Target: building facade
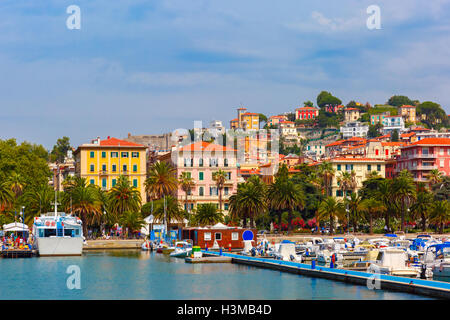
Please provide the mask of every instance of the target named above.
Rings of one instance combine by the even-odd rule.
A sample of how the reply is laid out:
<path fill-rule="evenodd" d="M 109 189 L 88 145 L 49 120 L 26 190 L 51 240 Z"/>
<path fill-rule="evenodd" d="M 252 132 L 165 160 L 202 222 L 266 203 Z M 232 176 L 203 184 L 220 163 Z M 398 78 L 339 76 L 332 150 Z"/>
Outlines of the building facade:
<path fill-rule="evenodd" d="M 295 119 L 298 120 L 306 120 L 315 119 L 319 114 L 319 109 L 318 109 L 314 107 L 304 106 L 306 107 L 301 107 L 296 109 L 295 114 Z"/>
<path fill-rule="evenodd" d="M 340 127 L 340 131 L 342 134 L 344 139 L 347 139 L 353 137 L 367 137 L 367 134 L 369 130 L 369 126 L 360 122 L 356 121 L 352 121 L 354 122 L 347 122 L 344 126 Z"/>
<path fill-rule="evenodd" d="M 416 121 L 416 107 L 414 106 L 408 105 L 404 105 L 399 107 L 398 108 L 398 115 L 402 116 L 404 118 L 405 122 L 415 123 Z"/>
<path fill-rule="evenodd" d="M 383 126 L 383 134 L 389 134 L 393 132 L 395 130 L 397 130 L 399 134 L 404 131 L 405 131 L 405 124 L 404 120 L 402 116 L 386 116 L 383 120 L 382 122 Z"/>
<path fill-rule="evenodd" d="M 370 115 L 370 121 L 371 125 L 380 124 L 382 124 L 385 117 L 390 116 L 390 112 L 389 111 L 378 114 L 374 114 Z"/>
<path fill-rule="evenodd" d="M 110 137 L 102 141 L 100 138 L 92 140 L 90 144 L 83 144 L 78 147 L 74 153 L 75 163 L 75 173 L 76 175 L 87 179 L 88 183 L 99 186 L 103 190 L 108 190 L 114 187 L 120 175 L 127 176 L 130 180 L 131 185 L 137 188 L 141 194 L 142 202 L 145 203 L 146 199 L 144 183 L 146 178 L 146 154 L 147 147 L 143 145 Z"/>
<path fill-rule="evenodd" d="M 450 138 L 426 138 L 424 139 L 405 146 L 401 148 L 401 154 L 397 159 L 396 173 L 398 173 L 405 169 L 411 172 L 415 181 L 418 182 L 427 182 L 428 176 L 431 170 L 436 169 L 440 171 L 443 175 L 450 176 Z"/>
<path fill-rule="evenodd" d="M 178 201 L 186 206 L 186 209 L 193 209 L 197 208 L 199 204 L 208 203 L 215 203 L 219 208 L 219 191 L 213 178 L 213 174 L 220 170 L 224 171 L 227 175 L 224 187 L 222 191 L 223 207 L 224 214 L 228 212 L 228 199 L 233 193 L 237 191 L 237 173 L 236 150 L 219 145 L 203 141 L 199 141 L 179 148 L 172 156 L 172 160 L 173 164 L 176 168 L 177 177 L 180 177 L 183 172 L 187 172 L 188 176 L 192 177 L 195 183 L 195 187 L 188 196 L 188 204 L 185 204 L 186 193 L 179 187 L 177 191 L 177 197 Z"/>
<path fill-rule="evenodd" d="M 348 108 L 344 109 L 344 118 L 345 122 L 353 122 L 358 121 L 358 120 L 360 116 L 360 110 L 356 108 Z"/>

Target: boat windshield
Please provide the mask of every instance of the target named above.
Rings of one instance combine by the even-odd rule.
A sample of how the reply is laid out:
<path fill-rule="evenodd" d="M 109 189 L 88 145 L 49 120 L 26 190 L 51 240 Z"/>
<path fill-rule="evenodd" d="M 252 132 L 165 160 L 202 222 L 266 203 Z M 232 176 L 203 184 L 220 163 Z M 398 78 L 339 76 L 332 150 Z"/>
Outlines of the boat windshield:
<path fill-rule="evenodd" d="M 443 248 L 437 252 L 437 257 L 441 259 L 450 258 L 450 247 L 445 247 Z"/>

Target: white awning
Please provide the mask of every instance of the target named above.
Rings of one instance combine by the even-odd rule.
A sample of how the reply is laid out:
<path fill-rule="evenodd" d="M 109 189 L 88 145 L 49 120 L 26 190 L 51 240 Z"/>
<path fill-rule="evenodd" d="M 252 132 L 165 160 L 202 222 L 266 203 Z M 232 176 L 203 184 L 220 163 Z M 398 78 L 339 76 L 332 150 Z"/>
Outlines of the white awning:
<path fill-rule="evenodd" d="M 6 232 L 10 232 L 25 231 L 29 231 L 29 229 L 27 225 L 22 223 L 16 222 L 12 223 L 3 225 L 3 231 Z"/>

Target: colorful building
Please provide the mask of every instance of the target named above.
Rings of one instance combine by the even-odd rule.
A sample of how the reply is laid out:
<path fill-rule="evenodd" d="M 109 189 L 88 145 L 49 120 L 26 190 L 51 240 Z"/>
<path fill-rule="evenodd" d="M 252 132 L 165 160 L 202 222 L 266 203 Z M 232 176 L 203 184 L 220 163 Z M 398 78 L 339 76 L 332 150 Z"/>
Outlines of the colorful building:
<path fill-rule="evenodd" d="M 176 167 L 176 173 L 178 178 L 184 171 L 194 179 L 195 187 L 188 196 L 188 205 L 184 203 L 186 194 L 179 186 L 177 193 L 177 197 L 180 203 L 184 204 L 187 208 L 192 209 L 197 208 L 199 204 L 208 203 L 215 203 L 219 208 L 219 191 L 213 178 L 213 173 L 220 170 L 225 171 L 227 175 L 224 187 L 222 191 L 223 207 L 224 214 L 228 212 L 228 199 L 237 189 L 237 173 L 236 150 L 219 145 L 203 141 L 199 141 L 179 148 L 171 155 L 173 165 Z"/>
<path fill-rule="evenodd" d="M 140 144 L 109 137 L 103 141 L 99 138 L 93 140 L 88 144 L 82 144 L 74 151 L 75 165 L 75 175 L 86 178 L 89 183 L 99 186 L 103 190 L 108 190 L 114 187 L 120 175 L 126 175 L 130 180 L 131 184 L 139 190 L 143 203 L 146 203 L 146 197 L 144 184 L 146 177 L 146 151 L 147 147 Z"/>
<path fill-rule="evenodd" d="M 275 116 L 271 116 L 268 120 L 268 126 L 274 126 L 278 125 L 281 121 L 283 121 L 287 120 L 287 116 L 283 115 L 277 115 Z"/>
<path fill-rule="evenodd" d="M 334 158 L 330 160 L 330 164 L 331 163 L 335 172 L 332 183 L 332 195 L 341 198 L 344 196 L 342 191 L 339 186 L 338 181 L 338 177 L 342 174 L 340 173 L 345 171 L 350 172 L 354 171 L 356 175 L 355 178 L 356 184 L 356 188 L 354 191 L 359 191 L 362 186 L 363 181 L 367 179 L 369 174 L 374 171 L 378 172 L 381 177 L 385 177 L 385 161 L 380 159 L 363 158 L 359 157 L 354 158 L 346 157 L 341 157 L 339 158 Z M 348 190 L 348 194 L 350 193 Z"/>
<path fill-rule="evenodd" d="M 356 108 L 347 108 L 345 109 L 344 110 L 344 121 L 347 122 L 354 122 L 358 120 L 360 116 L 360 110 Z"/>
<path fill-rule="evenodd" d="M 295 119 L 298 120 L 306 120 L 315 119 L 319 114 L 319 109 L 314 107 L 304 106 L 306 107 L 301 107 L 296 109 L 295 114 Z"/>
<path fill-rule="evenodd" d="M 374 114 L 370 115 L 370 121 L 371 125 L 374 125 L 379 123 L 382 124 L 385 117 L 390 116 L 390 112 L 389 111 L 378 114 Z"/>
<path fill-rule="evenodd" d="M 401 148 L 401 155 L 397 160 L 396 173 L 400 172 L 405 169 L 406 169 L 412 173 L 415 181 L 420 182 L 427 182 L 428 175 L 431 170 L 436 169 L 443 173 L 443 175 L 450 176 L 450 138 L 426 138 Z"/>
<path fill-rule="evenodd" d="M 397 130 L 399 134 L 404 131 L 405 131 L 405 124 L 404 120 L 402 116 L 386 116 L 383 120 L 382 122 L 383 126 L 383 134 L 389 134 L 393 132 L 395 130 Z"/>
<path fill-rule="evenodd" d="M 234 129 L 253 130 L 259 130 L 259 113 L 252 113 L 246 112 L 246 108 L 240 107 L 242 108 L 238 108 L 238 117 L 230 121 L 230 128 Z"/>
<path fill-rule="evenodd" d="M 398 107 L 398 115 L 402 116 L 404 118 L 405 122 L 414 123 L 416 122 L 416 107 L 411 105 L 405 105 Z"/>

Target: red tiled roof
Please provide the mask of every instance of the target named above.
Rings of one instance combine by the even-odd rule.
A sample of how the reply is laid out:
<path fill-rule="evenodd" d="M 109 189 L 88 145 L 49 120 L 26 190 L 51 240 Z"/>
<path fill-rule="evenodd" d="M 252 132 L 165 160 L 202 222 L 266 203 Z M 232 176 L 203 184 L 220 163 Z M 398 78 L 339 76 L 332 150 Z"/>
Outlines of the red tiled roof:
<path fill-rule="evenodd" d="M 405 133 L 400 135 L 401 138 L 408 138 L 413 136 L 417 133 L 411 132 L 409 133 Z"/>
<path fill-rule="evenodd" d="M 410 144 L 407 146 L 405 147 L 420 145 L 450 145 L 450 138 L 425 138 L 423 139 Z"/>
<path fill-rule="evenodd" d="M 355 108 L 346 108 L 345 111 L 351 111 L 358 110 L 359 112 L 359 109 Z"/>
<path fill-rule="evenodd" d="M 199 141 L 182 147 L 177 151 L 204 151 L 208 152 L 219 151 L 237 151 L 237 150 L 230 148 L 225 147 L 217 144 L 210 143 L 203 141 Z"/>
<path fill-rule="evenodd" d="M 242 114 L 242 116 L 259 116 L 259 113 L 251 113 L 247 112 L 247 113 Z"/>
<path fill-rule="evenodd" d="M 122 140 L 113 137 L 105 140 L 101 140 L 100 142 L 100 146 L 124 146 L 141 147 L 145 147 L 144 145 Z"/>
<path fill-rule="evenodd" d="M 315 107 L 306 106 L 302 107 L 296 108 L 296 110 L 317 110 L 317 108 Z"/>
<path fill-rule="evenodd" d="M 404 105 L 399 108 L 417 108 L 415 106 L 409 105 Z"/>
<path fill-rule="evenodd" d="M 406 145 L 402 142 L 381 142 L 382 146 L 401 146 Z"/>
<path fill-rule="evenodd" d="M 417 127 L 415 128 L 410 130 L 413 131 L 430 131 L 430 129 L 422 127 Z"/>
<path fill-rule="evenodd" d="M 330 159 L 330 162 L 343 161 L 357 161 L 374 162 L 383 162 L 385 161 L 381 159 L 367 158 L 360 158 L 362 157 L 354 158 L 342 157 L 338 157 L 336 158 Z"/>
<path fill-rule="evenodd" d="M 285 121 L 287 120 L 283 121 L 280 121 L 280 124 L 286 124 L 284 123 L 289 124 L 294 124 L 294 122 L 290 121 Z"/>
<path fill-rule="evenodd" d="M 344 141 L 347 141 L 345 140 L 340 140 L 333 142 L 325 146 L 326 147 L 336 146 L 339 145 L 343 144 Z"/>
<path fill-rule="evenodd" d="M 238 120 L 238 118 L 234 118 L 236 119 L 233 119 L 229 122 L 237 122 Z"/>

